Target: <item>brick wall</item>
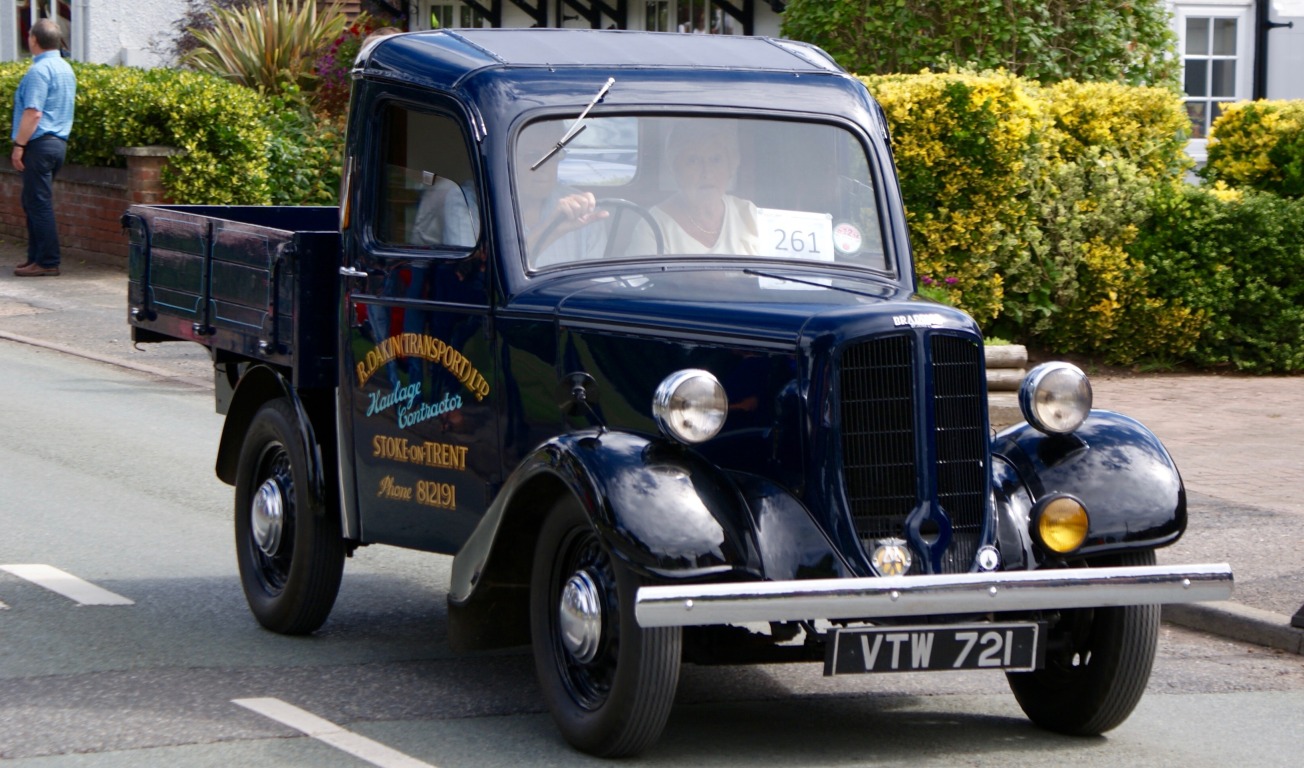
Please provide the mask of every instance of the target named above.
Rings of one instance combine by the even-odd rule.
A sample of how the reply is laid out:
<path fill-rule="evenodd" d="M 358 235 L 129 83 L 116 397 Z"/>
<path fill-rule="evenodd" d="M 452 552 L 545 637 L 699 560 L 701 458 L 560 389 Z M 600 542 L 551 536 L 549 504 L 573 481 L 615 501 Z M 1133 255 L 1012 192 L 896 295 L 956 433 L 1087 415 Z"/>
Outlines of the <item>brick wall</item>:
<path fill-rule="evenodd" d="M 121 151 L 127 156 L 128 169 L 94 168 L 67 164 L 55 179 L 54 202 L 59 231 L 61 252 L 64 259 L 126 260 L 128 253 L 127 240 L 121 229 L 120 218 L 130 204 L 166 202 L 159 177 L 162 165 L 170 152 L 142 148 Z M 22 176 L 7 165 L 0 169 L 0 235 L 26 243 L 26 223 L 21 204 Z"/>

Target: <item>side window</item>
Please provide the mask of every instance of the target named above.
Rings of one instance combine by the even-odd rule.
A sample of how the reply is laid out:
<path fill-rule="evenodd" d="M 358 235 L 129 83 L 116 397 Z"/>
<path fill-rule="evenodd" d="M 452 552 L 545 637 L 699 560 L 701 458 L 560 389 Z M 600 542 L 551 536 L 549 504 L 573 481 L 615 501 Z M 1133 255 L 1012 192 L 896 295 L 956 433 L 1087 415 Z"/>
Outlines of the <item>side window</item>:
<path fill-rule="evenodd" d="M 379 170 L 381 174 L 376 236 L 385 245 L 466 249 L 474 247 L 480 235 L 478 195 L 466 142 L 460 124 L 448 116 L 415 111 L 399 104 L 389 104 L 384 115 L 384 142 Z"/>

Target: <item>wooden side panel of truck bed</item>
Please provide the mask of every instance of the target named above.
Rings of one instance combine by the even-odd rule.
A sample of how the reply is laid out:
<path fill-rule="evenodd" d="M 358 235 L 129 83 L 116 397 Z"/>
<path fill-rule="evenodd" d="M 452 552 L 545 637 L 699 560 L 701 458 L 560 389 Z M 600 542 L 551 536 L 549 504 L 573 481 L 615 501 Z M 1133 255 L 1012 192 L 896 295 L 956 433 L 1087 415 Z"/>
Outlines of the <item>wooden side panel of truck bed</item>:
<path fill-rule="evenodd" d="M 332 207 L 213 206 L 133 205 L 122 219 L 130 238 L 128 303 L 135 342 L 194 341 L 213 350 L 290 369 L 297 386 L 331 386 L 335 380 L 336 316 L 339 254 L 338 211 Z"/>

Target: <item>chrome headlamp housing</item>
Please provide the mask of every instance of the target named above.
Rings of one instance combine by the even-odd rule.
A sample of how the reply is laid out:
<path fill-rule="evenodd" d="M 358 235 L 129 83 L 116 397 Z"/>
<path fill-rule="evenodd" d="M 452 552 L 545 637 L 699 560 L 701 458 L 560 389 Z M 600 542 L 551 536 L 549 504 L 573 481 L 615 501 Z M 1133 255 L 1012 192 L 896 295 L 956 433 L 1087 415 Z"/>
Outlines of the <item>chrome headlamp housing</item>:
<path fill-rule="evenodd" d="M 665 377 L 654 393 L 652 412 L 658 426 L 666 436 L 685 444 L 695 444 L 711 439 L 722 429 L 727 415 L 728 404 L 726 394 L 720 382 L 708 371 L 697 369 L 683 369 Z"/>
<path fill-rule="evenodd" d="M 1028 373 L 1019 389 L 1019 405 L 1025 419 L 1037 430 L 1050 434 L 1065 434 L 1073 432 L 1086 420 L 1092 408 L 1092 390 L 1087 375 L 1076 366 L 1065 362 L 1049 362 L 1038 366 Z"/>

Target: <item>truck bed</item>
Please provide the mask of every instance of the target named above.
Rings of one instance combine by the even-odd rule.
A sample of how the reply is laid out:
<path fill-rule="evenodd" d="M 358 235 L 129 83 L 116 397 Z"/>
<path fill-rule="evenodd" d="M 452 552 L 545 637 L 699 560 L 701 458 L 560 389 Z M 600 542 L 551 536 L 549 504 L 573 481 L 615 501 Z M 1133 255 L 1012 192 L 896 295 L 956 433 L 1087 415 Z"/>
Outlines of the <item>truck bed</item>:
<path fill-rule="evenodd" d="M 134 342 L 194 341 L 212 349 L 215 361 L 245 358 L 289 369 L 297 387 L 331 386 L 335 380 L 336 330 L 339 253 L 338 208 L 323 207 L 132 205 L 122 219 L 130 239 L 128 304 Z"/>

